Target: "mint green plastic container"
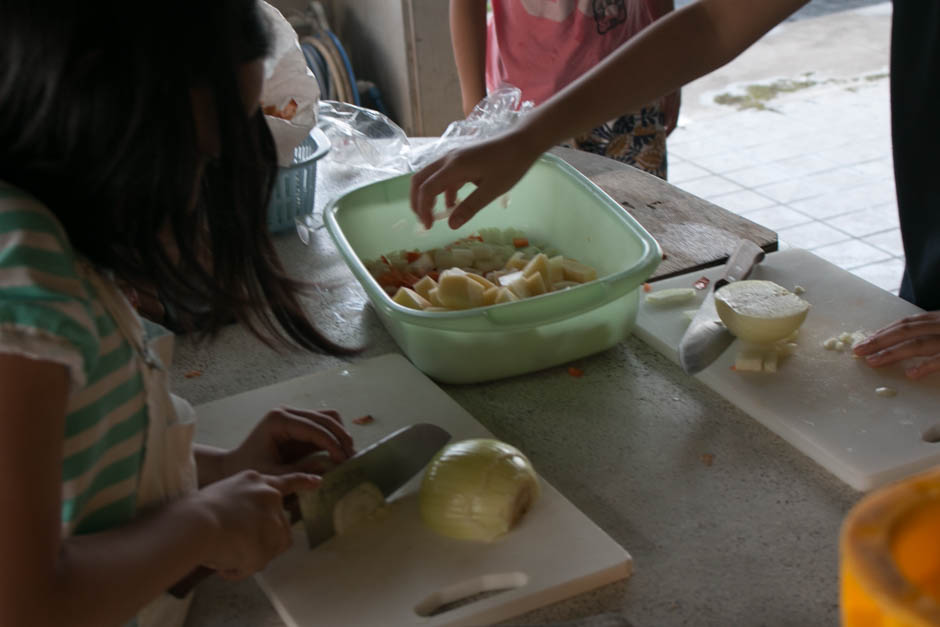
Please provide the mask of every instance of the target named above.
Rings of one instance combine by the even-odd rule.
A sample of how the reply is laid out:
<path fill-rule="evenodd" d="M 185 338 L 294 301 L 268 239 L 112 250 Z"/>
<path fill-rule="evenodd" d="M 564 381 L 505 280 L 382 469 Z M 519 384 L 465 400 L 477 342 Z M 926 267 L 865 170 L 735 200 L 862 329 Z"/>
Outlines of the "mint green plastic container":
<path fill-rule="evenodd" d="M 624 340 L 632 331 L 637 312 L 640 285 L 653 273 L 661 259 L 661 249 L 651 235 L 608 195 L 560 158 L 547 154 L 541 157 L 509 194 L 508 208 L 498 199 L 458 230 L 451 230 L 442 219 L 429 232 L 420 227 L 409 205 L 410 174 L 356 188 L 329 204 L 324 212 L 327 227 L 350 269 L 362 285 L 386 328 L 413 364 L 435 380 L 448 383 L 472 383 L 502 378 L 551 367 L 604 350 Z M 484 228 L 517 229 L 533 240 L 555 248 L 565 255 L 596 268 L 599 278 L 587 284 L 515 302 L 455 312 L 421 312 L 395 304 L 364 267 L 363 260 L 374 260 L 391 251 L 438 248 Z M 463 197 L 474 188 L 468 185 L 458 196 Z"/>

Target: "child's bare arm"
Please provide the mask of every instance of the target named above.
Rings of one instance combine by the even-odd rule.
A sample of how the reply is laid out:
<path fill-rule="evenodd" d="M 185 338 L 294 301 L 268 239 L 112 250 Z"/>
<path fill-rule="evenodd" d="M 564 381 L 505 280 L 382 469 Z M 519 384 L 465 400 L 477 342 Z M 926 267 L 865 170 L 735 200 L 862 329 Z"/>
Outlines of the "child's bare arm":
<path fill-rule="evenodd" d="M 541 153 L 567 138 L 576 136 L 627 111 L 635 110 L 720 67 L 745 50 L 765 33 L 804 4 L 808 0 L 699 0 L 658 20 L 626 43 L 591 70 L 535 109 L 516 129 L 502 136 L 465 148 L 426 167 L 413 177 L 411 187 L 411 204 L 420 221 L 429 229 L 435 197 L 441 193 L 453 194 L 467 182 L 475 182 L 478 188 L 459 204 L 448 220 L 451 228 L 458 228 L 483 207 L 512 187 Z"/>
<path fill-rule="evenodd" d="M 450 25 L 452 44 L 460 82 L 464 115 L 468 115 L 477 103 L 486 96 L 485 75 L 486 47 L 486 0 L 450 0 Z"/>
<path fill-rule="evenodd" d="M 137 611 L 200 564 L 211 565 L 232 576 L 244 576 L 287 547 L 290 536 L 281 503 L 284 493 L 315 487 L 316 481 L 305 475 L 270 477 L 256 473 L 241 473 L 124 526 L 112 530 L 60 540 L 63 443 L 69 379 L 64 366 L 13 355 L 0 355 L 0 518 L 0 556 L 4 557 L 0 574 L 0 625 L 99 627 L 125 624 Z"/>

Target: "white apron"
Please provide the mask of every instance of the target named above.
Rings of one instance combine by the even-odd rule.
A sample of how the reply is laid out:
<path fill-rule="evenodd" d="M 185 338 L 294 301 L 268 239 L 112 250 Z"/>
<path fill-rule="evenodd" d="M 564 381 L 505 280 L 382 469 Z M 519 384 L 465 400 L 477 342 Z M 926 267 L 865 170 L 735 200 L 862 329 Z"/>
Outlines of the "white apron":
<path fill-rule="evenodd" d="M 173 336 L 169 333 L 148 343 L 140 320 L 131 305 L 112 281 L 105 279 L 97 272 L 88 266 L 86 275 L 94 287 L 105 308 L 115 320 L 121 333 L 133 348 L 145 389 L 148 411 L 148 422 L 143 463 L 139 477 L 137 496 L 137 514 L 166 503 L 197 489 L 197 474 L 193 450 L 195 413 L 191 405 L 183 399 L 169 393 L 168 376 L 163 364 L 169 365 L 172 360 Z M 182 627 L 193 596 L 189 594 L 183 599 L 178 599 L 165 593 L 141 610 L 137 617 L 138 627 Z"/>

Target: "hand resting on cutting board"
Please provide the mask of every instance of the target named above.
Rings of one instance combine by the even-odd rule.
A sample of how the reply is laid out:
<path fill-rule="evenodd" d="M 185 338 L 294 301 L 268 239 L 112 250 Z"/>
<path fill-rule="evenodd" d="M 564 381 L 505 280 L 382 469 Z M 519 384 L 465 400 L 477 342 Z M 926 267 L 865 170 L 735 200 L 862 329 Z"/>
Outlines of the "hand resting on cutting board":
<path fill-rule="evenodd" d="M 898 320 L 877 331 L 854 348 L 855 354 L 863 358 L 868 365 L 875 367 L 884 366 L 908 359 L 918 359 L 917 363 L 904 369 L 906 374 L 910 379 L 918 379 L 934 372 L 940 371 L 940 311 L 921 313 Z"/>

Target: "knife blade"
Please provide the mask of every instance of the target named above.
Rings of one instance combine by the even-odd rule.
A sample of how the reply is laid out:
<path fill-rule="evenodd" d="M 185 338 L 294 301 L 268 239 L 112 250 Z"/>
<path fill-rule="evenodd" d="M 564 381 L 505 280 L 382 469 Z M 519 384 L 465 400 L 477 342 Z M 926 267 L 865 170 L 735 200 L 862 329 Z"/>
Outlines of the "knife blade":
<path fill-rule="evenodd" d="M 436 425 L 425 423 L 419 423 L 400 429 L 358 453 L 325 474 L 317 490 L 297 494 L 309 545 L 312 549 L 335 534 L 333 511 L 336 505 L 348 492 L 367 482 L 374 484 L 386 498 L 406 483 L 423 468 L 450 438 L 450 433 Z"/>
<path fill-rule="evenodd" d="M 315 491 L 300 493 L 297 497 L 307 535 L 309 547 L 313 548 L 333 535 L 333 506 L 349 491 L 368 481 L 376 485 L 385 497 L 389 496 L 421 470 L 452 436 L 443 428 L 427 423 L 418 423 L 400 429 L 373 444 L 324 474 L 320 485 Z M 215 572 L 212 568 L 200 566 L 168 589 L 168 593 L 177 598 L 184 599 L 197 584 Z"/>
<path fill-rule="evenodd" d="M 717 359 L 733 341 L 734 337 L 721 321 L 717 313 L 714 302 L 715 292 L 731 282 L 746 279 L 756 264 L 764 259 L 764 251 L 750 240 L 741 240 L 725 266 L 723 276 L 713 284 L 680 341 L 678 351 L 680 365 L 687 374 L 696 374 Z"/>

